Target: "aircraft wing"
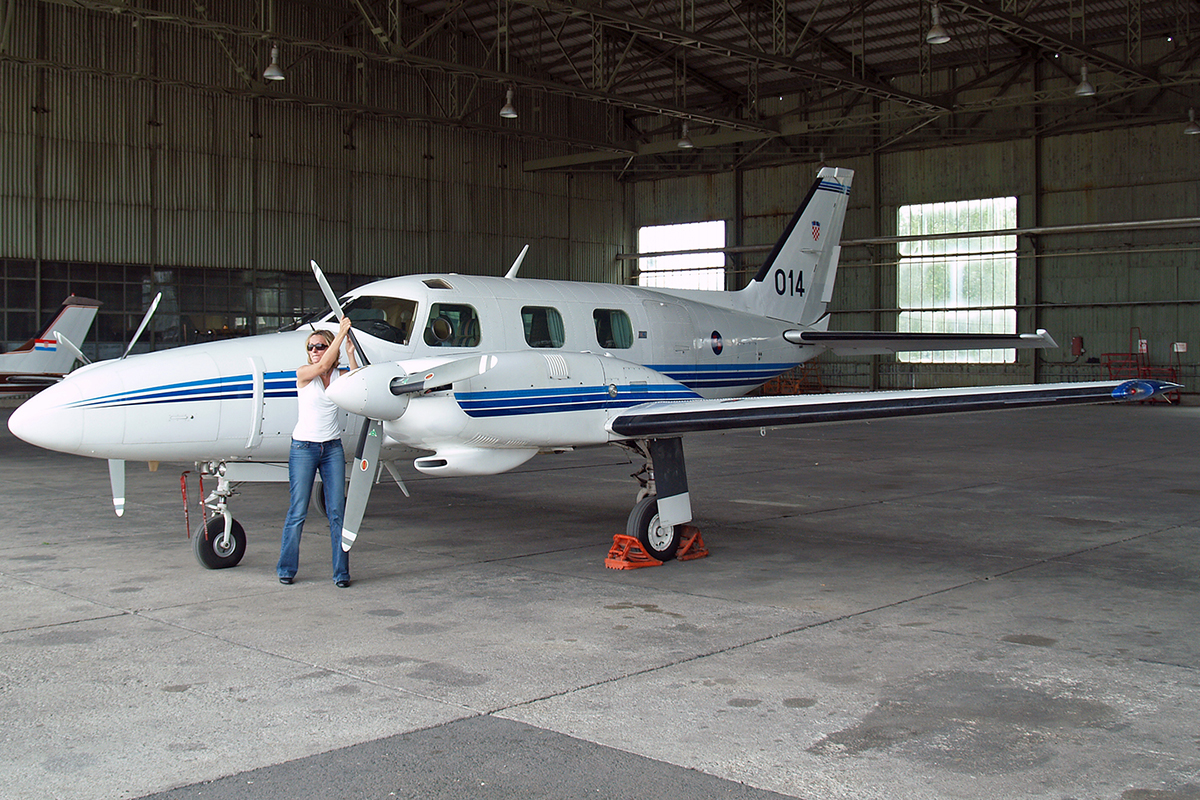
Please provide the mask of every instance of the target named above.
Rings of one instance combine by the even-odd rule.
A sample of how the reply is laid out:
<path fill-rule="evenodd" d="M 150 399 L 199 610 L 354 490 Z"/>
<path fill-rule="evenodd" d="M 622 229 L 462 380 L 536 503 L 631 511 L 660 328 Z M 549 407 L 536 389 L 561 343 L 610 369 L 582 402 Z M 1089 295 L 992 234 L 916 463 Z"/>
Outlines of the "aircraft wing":
<path fill-rule="evenodd" d="M 1095 403 L 1114 400 L 1142 400 L 1178 387 L 1171 383 L 1147 380 L 1130 380 L 1026 385 L 758 397 L 657 402 L 646 403 L 626 409 L 610 421 L 608 428 L 617 435 L 641 438 L 730 429 L 836 422 L 929 414 L 1007 409 L 1050 405 Z"/>
<path fill-rule="evenodd" d="M 790 330 L 784 333 L 785 340 L 800 345 L 820 345 L 839 355 L 872 355 L 893 353 L 902 351 L 995 349 L 1004 348 L 1057 348 L 1057 344 L 1051 335 L 1042 328 L 1034 334 L 972 334 L 832 331 Z"/>

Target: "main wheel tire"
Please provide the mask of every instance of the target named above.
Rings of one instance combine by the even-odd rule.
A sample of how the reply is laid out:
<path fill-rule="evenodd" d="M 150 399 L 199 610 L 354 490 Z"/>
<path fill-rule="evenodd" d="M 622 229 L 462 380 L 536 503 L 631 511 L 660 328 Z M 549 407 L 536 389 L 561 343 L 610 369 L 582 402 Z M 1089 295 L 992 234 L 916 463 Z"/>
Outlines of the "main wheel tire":
<path fill-rule="evenodd" d="M 208 569 L 222 569 L 236 566 L 245 554 L 247 539 L 242 525 L 235 520 L 231 520 L 230 540 L 223 546 L 222 542 L 224 530 L 224 516 L 219 516 L 209 520 L 203 533 L 197 532 L 192 538 L 194 554 L 201 565 Z"/>
<path fill-rule="evenodd" d="M 680 526 L 663 526 L 660 522 L 657 505 L 657 496 L 651 495 L 638 500 L 629 516 L 627 524 L 627 535 L 637 538 L 648 554 L 662 562 L 674 559 L 681 540 Z"/>

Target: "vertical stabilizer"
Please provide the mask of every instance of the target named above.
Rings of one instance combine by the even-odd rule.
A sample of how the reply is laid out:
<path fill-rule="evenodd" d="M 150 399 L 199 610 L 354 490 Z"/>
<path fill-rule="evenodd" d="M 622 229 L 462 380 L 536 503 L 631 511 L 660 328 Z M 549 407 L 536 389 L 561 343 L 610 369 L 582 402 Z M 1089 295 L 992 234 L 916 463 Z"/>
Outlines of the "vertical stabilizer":
<path fill-rule="evenodd" d="M 852 169 L 823 167 L 804 200 L 754 278 L 741 292 L 748 310 L 764 316 L 810 326 L 822 318 L 832 294 L 840 250 L 839 244 L 853 175 Z"/>
<path fill-rule="evenodd" d="M 60 346 L 55 336 L 56 332 L 76 345 L 82 343 L 92 325 L 97 313 L 99 301 L 70 295 L 63 303 L 62 309 L 42 333 L 22 345 L 0 356 L 0 372 L 39 374 L 62 374 L 68 372 L 76 359 L 75 351 Z"/>
<path fill-rule="evenodd" d="M 63 303 L 63 307 L 59 314 L 42 335 L 42 340 L 48 343 L 55 342 L 55 332 L 77 345 L 82 344 L 94 322 L 100 304 L 97 300 L 70 295 Z M 73 351 L 59 354 L 55 367 L 45 371 L 68 371 L 75 359 Z"/>

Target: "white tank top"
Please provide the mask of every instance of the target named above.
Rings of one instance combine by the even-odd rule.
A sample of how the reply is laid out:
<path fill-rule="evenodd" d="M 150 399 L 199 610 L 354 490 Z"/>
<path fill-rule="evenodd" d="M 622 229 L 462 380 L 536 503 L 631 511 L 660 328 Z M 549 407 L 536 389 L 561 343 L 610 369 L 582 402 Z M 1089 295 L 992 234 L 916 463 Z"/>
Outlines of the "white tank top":
<path fill-rule="evenodd" d="M 340 437 L 339 414 L 340 410 L 326 395 L 323 380 L 318 376 L 297 391 L 298 403 L 298 421 L 292 432 L 293 440 L 312 442 L 326 442 Z M 338 377 L 338 370 L 334 369 L 331 375 L 331 381 Z"/>

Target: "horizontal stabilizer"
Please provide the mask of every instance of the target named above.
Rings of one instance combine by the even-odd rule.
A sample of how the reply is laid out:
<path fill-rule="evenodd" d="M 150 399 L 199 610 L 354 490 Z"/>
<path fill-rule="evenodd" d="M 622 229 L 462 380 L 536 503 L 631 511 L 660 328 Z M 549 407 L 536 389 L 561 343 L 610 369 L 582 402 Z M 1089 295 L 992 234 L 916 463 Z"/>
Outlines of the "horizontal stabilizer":
<path fill-rule="evenodd" d="M 643 437 L 743 428 L 838 422 L 905 416 L 1007 409 L 1055 405 L 1098 403 L 1116 400 L 1143 400 L 1181 387 L 1174 383 L 1146 380 L 1131 380 L 939 389 L 780 396 L 647 403 L 627 409 L 609 422 L 609 429 L 620 436 Z"/>
<path fill-rule="evenodd" d="M 61 380 L 61 375 L 48 375 L 31 374 L 27 375 L 10 375 L 6 377 L 6 382 L 11 385 L 22 386 L 27 386 L 31 389 L 45 388 Z"/>
<path fill-rule="evenodd" d="M 937 350 L 941 351 L 1013 348 L 1022 349 L 1059 347 L 1052 336 L 1045 329 L 1040 329 L 1034 334 L 984 334 L 873 332 L 794 330 L 786 331 L 783 335 L 786 340 L 798 345 L 817 345 L 833 351 L 839 355 L 873 355 L 909 351 Z"/>

